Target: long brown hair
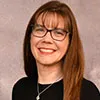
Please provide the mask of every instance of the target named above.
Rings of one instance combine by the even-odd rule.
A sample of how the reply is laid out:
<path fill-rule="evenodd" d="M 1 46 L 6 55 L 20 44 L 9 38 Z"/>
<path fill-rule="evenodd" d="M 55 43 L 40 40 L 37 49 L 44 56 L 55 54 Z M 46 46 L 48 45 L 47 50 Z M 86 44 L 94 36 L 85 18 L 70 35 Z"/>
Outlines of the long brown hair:
<path fill-rule="evenodd" d="M 76 21 L 74 16 L 70 8 L 65 4 L 58 1 L 49 1 L 43 5 L 38 9 L 37 10 L 33 15 L 30 20 L 28 25 L 27 28 L 24 41 L 24 67 L 26 74 L 29 78 L 34 78 L 32 79 L 36 81 L 38 76 L 37 73 L 36 62 L 34 57 L 31 52 L 30 45 L 30 39 L 32 28 L 31 26 L 35 24 L 37 20 L 37 19 L 40 15 L 41 14 L 45 14 L 46 12 L 50 12 L 55 13 L 62 16 L 64 18 L 65 26 L 66 27 L 67 27 L 70 33 L 69 39 L 70 37 L 70 42 L 68 50 L 64 57 L 63 70 L 64 76 L 63 80 L 64 90 L 64 95 L 63 100 L 80 100 L 81 83 L 82 83 L 84 68 L 84 57 L 83 50 L 77 27 Z"/>

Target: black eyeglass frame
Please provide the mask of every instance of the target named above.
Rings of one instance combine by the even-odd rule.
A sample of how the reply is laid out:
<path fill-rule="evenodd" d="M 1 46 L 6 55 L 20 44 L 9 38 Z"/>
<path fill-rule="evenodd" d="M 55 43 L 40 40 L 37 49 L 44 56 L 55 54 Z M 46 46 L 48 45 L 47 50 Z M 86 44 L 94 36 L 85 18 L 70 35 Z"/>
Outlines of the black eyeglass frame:
<path fill-rule="evenodd" d="M 48 32 L 50 32 L 50 36 L 51 36 L 53 40 L 59 41 L 63 41 L 65 38 L 67 34 L 70 34 L 70 32 L 60 28 L 48 29 L 43 25 L 37 24 L 33 25 L 33 23 L 31 26 L 32 30 L 32 31 L 31 31 L 33 36 L 40 38 L 41 38 L 45 37 Z M 62 40 L 56 39 L 52 36 L 52 31 L 54 31 L 55 30 L 61 30 L 66 33 L 64 37 L 64 38 L 60 39 Z M 46 29 L 46 31 L 44 35 L 43 36 L 39 36 L 33 34 L 35 33 L 33 32 L 35 26 L 40 26 Z"/>

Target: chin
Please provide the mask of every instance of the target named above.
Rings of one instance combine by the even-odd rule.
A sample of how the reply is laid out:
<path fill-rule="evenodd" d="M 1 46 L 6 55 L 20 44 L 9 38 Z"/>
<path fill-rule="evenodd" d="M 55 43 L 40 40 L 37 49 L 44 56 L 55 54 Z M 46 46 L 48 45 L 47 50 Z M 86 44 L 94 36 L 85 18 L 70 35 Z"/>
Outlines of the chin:
<path fill-rule="evenodd" d="M 51 59 L 47 60 L 43 60 L 39 61 L 36 62 L 40 64 L 40 65 L 49 66 L 60 65 L 61 61 L 54 61 Z"/>

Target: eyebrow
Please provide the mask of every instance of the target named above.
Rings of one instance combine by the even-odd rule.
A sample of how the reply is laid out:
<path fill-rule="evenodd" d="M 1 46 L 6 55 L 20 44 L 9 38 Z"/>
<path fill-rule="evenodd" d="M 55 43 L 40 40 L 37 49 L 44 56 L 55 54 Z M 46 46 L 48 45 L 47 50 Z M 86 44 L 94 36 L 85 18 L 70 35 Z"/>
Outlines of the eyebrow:
<path fill-rule="evenodd" d="M 54 28 L 49 30 L 55 30 L 56 29 L 61 30 L 65 32 L 69 33 L 69 31 L 61 28 Z M 44 26 L 46 25 L 42 25 L 37 23 L 34 25 L 46 28 L 48 31 L 49 29 Z"/>

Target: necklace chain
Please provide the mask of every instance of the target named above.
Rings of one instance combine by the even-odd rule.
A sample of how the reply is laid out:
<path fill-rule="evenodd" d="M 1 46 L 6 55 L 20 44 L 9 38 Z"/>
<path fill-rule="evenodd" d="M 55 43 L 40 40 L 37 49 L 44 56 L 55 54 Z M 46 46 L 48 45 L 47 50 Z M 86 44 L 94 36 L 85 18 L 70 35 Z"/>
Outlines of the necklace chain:
<path fill-rule="evenodd" d="M 62 77 L 61 75 L 56 81 L 52 83 L 43 90 L 40 92 L 39 91 L 39 86 L 37 81 L 37 90 L 38 94 L 36 98 L 36 100 L 39 100 L 40 99 L 40 95 L 52 86 L 55 82 L 59 81 Z"/>

